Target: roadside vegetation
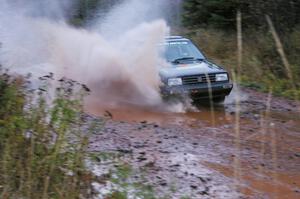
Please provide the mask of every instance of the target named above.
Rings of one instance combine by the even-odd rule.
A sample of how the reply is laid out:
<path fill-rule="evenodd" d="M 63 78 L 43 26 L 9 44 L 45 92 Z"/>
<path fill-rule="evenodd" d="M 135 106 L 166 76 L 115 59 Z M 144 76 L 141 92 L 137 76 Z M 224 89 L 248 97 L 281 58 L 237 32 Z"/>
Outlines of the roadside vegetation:
<path fill-rule="evenodd" d="M 92 198 L 99 196 L 109 199 L 125 199 L 131 196 L 148 199 L 156 198 L 152 187 L 132 179 L 137 175 L 143 180 L 143 172 L 135 174 L 132 166 L 122 161 L 122 154 L 103 152 L 94 153 L 88 150 L 89 139 L 93 133 L 101 133 L 105 119 L 91 117 L 84 113 L 83 106 L 84 97 L 90 92 L 86 86 L 72 80 L 64 78 L 55 81 L 53 73 L 39 78 L 39 87 L 35 89 L 30 88 L 34 86 L 29 82 L 30 76 L 25 77 L 10 75 L 8 70 L 0 68 L 0 185 L 0 199 L 21 198 L 27 199 Z M 105 165 L 111 162 L 109 170 L 100 176 L 95 176 L 90 165 Z M 108 183 L 112 184 L 112 190 L 108 189 L 108 193 L 101 193 L 93 183 L 101 185 Z"/>
<path fill-rule="evenodd" d="M 299 57 L 300 51 L 300 5 L 299 1 L 289 0 L 291 1 L 279 0 L 281 1 L 267 0 L 263 2 L 258 0 L 250 1 L 239 1 L 187 0 L 183 2 L 183 24 L 185 27 L 183 32 L 194 40 L 206 54 L 206 55 L 219 64 L 223 65 L 230 71 L 238 73 L 242 85 L 267 92 L 271 90 L 273 94 L 287 97 L 293 99 L 300 97 L 300 61 Z M 241 35 L 242 47 L 241 51 L 242 55 L 241 69 L 238 69 L 238 62 L 237 55 L 238 51 L 237 28 L 237 13 L 241 12 L 241 20 L 242 30 Z M 283 51 L 285 57 L 282 57 L 279 51 Z M 266 20 L 269 16 L 271 24 Z"/>
<path fill-rule="evenodd" d="M 82 106 L 82 99 L 87 93 L 85 87 L 71 80 L 65 79 L 61 79 L 55 93 L 54 101 L 50 101 L 51 96 L 50 87 L 53 75 L 51 74 L 41 78 L 40 77 L 41 85 L 38 89 L 33 90 L 29 90 L 28 79 L 21 77 L 16 77 L 8 75 L 8 71 L 1 70 L 0 73 L 0 181 L 0 198 L 78 198 L 82 197 L 87 198 L 91 196 L 91 183 L 88 177 L 90 173 L 84 164 L 86 151 L 86 147 L 88 143 L 88 132 L 82 134 L 81 130 L 85 124 Z"/>
<path fill-rule="evenodd" d="M 17 198 L 37 199 L 60 198 L 93 198 L 99 194 L 108 199 L 126 199 L 129 194 L 148 199 L 155 198 L 152 188 L 137 182 L 133 183 L 128 181 L 133 172 L 131 166 L 122 162 L 120 154 L 113 154 L 106 152 L 93 153 L 88 151 L 89 138 L 92 133 L 101 131 L 105 119 L 91 118 L 83 112 L 83 103 L 84 97 L 89 94 L 89 90 L 86 86 L 72 80 L 64 78 L 54 81 L 54 75 L 50 74 L 39 78 L 39 88 L 32 89 L 29 80 L 30 76 L 24 77 L 9 75 L 9 71 L 0 68 L 0 183 L 0 198 L 4 199 Z M 104 161 L 114 161 L 114 165 L 108 172 L 98 177 L 93 174 L 89 165 L 95 163 L 102 165 Z M 112 189 L 110 193 L 104 195 L 95 190 L 93 183 L 102 183 L 111 182 L 117 189 Z"/>

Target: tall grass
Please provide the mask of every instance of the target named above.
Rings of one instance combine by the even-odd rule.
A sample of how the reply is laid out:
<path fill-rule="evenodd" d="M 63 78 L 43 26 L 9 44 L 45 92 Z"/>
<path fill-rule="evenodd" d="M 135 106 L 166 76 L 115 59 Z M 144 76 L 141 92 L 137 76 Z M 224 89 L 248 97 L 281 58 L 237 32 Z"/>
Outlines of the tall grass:
<path fill-rule="evenodd" d="M 238 87 L 237 89 L 236 89 L 238 93 L 237 93 L 235 101 L 236 106 L 235 117 L 235 146 L 234 167 L 234 176 L 236 180 L 236 185 L 241 178 L 241 174 L 240 155 L 241 146 L 240 141 L 240 95 Z M 239 76 L 240 77 L 243 58 L 243 54 L 242 29 L 242 15 L 240 11 L 238 11 L 237 14 L 237 68 L 236 73 L 232 72 L 233 76 L 233 80 L 238 83 L 240 82 Z"/>
<path fill-rule="evenodd" d="M 87 135 L 82 133 L 82 128 L 85 124 L 82 105 L 82 101 L 88 90 L 86 87 L 74 81 L 66 79 L 61 79 L 58 84 L 57 88 L 54 93 L 49 92 L 53 76 L 52 74 L 40 78 L 41 82 L 41 86 L 36 90 L 30 90 L 28 84 L 28 79 L 8 75 L 7 71 L 1 69 L 0 74 L 0 180 L 0 198 L 45 198 L 87 198 L 91 196 L 91 181 L 89 177 L 91 175 L 85 166 L 84 161 L 88 139 Z M 54 95 L 54 100 L 50 99 Z"/>

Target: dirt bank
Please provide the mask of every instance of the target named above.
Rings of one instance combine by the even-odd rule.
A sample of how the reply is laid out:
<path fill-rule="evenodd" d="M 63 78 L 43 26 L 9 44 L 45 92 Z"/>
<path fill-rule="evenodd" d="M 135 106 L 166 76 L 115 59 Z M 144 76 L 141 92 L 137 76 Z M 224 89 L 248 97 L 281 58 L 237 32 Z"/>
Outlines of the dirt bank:
<path fill-rule="evenodd" d="M 248 89 L 242 89 L 247 98 L 240 103 L 240 110 L 234 102 L 227 103 L 223 106 L 215 107 L 213 113 L 209 107 L 199 107 L 198 112 L 178 113 L 162 113 L 140 110 L 110 110 L 113 119 L 108 120 L 103 131 L 92 136 L 90 140 L 90 150 L 95 152 L 99 151 L 116 152 L 121 155 L 121 160 L 131 165 L 134 173 L 132 180 L 154 187 L 155 192 L 159 197 L 176 198 L 186 197 L 193 198 L 266 198 L 295 199 L 300 197 L 300 119 L 299 104 L 293 101 L 275 97 L 269 98 L 267 94 L 261 93 Z M 101 116 L 105 111 L 94 107 L 90 112 Z"/>

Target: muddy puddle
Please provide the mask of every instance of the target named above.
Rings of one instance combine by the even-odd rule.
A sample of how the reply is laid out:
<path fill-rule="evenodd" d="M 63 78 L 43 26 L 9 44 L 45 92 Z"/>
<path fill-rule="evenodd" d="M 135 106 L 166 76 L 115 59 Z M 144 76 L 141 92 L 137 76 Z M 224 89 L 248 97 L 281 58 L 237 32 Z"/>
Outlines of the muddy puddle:
<path fill-rule="evenodd" d="M 262 198 L 267 198 L 290 199 L 298 199 L 300 195 L 299 196 L 300 180 L 300 174 L 291 173 L 287 172 L 283 173 L 284 172 L 272 172 L 264 169 L 260 169 L 255 172 L 251 171 L 251 169 L 249 173 L 249 168 L 244 167 L 241 172 L 241 176 L 239 182 L 239 190 L 246 195 L 251 196 L 258 196 L 258 195 Z M 202 163 L 215 171 L 217 171 L 230 178 L 234 178 L 234 170 L 233 166 L 228 165 L 224 165 L 206 162 Z"/>
<path fill-rule="evenodd" d="M 290 126 L 294 128 L 300 129 L 300 102 L 297 102 L 274 97 L 271 101 L 269 109 L 268 106 L 268 95 L 264 93 L 260 93 L 249 89 L 242 89 L 241 94 L 241 101 L 238 106 L 233 98 L 235 97 L 231 95 L 226 99 L 225 104 L 219 104 L 211 107 L 209 103 L 194 105 L 189 105 L 182 111 L 175 110 L 173 111 L 167 110 L 168 103 L 160 107 L 144 108 L 140 106 L 128 106 L 124 105 L 120 106 L 101 106 L 96 100 L 91 98 L 89 103 L 85 103 L 85 110 L 92 115 L 101 116 L 107 116 L 116 121 L 123 121 L 132 123 L 146 121 L 149 123 L 154 123 L 165 126 L 168 125 L 182 125 L 190 127 L 215 126 L 221 126 L 235 123 L 237 113 L 240 117 L 239 121 L 241 125 L 250 123 L 254 126 L 258 126 L 255 122 L 261 119 L 262 115 L 267 115 L 276 122 L 285 123 L 290 123 Z"/>
<path fill-rule="evenodd" d="M 235 121 L 235 116 L 237 112 L 234 104 L 226 105 L 217 105 L 212 108 L 208 105 L 204 105 L 198 106 L 184 112 L 180 113 L 145 109 L 138 107 L 120 107 L 116 108 L 112 107 L 101 107 L 89 106 L 88 103 L 85 107 L 86 111 L 90 114 L 102 117 L 109 117 L 116 121 L 123 121 L 131 123 L 142 122 L 153 123 L 164 126 L 171 125 L 183 125 L 189 127 L 200 127 L 204 125 L 215 126 L 220 126 L 228 124 L 233 124 Z M 300 114 L 296 112 L 270 111 L 270 117 L 283 123 L 287 122 L 292 123 L 295 128 L 300 128 Z M 247 124 L 251 123 L 249 119 L 259 119 L 260 115 L 260 110 L 247 109 L 246 106 L 241 108 L 243 109 L 239 114 L 241 115 L 240 124 Z"/>
<path fill-rule="evenodd" d="M 215 106 L 212 111 L 209 106 L 205 106 L 193 107 L 193 109 L 185 112 L 180 113 L 163 111 L 152 110 L 139 108 L 131 108 L 121 107 L 117 108 L 105 107 L 93 107 L 86 104 L 86 109 L 88 113 L 98 116 L 107 116 L 112 117 L 113 120 L 118 121 L 123 121 L 131 123 L 147 121 L 147 123 L 153 123 L 164 126 L 167 125 L 183 125 L 191 127 L 199 127 L 205 125 L 223 125 L 228 124 L 233 122 L 234 118 L 234 113 L 227 111 L 223 105 Z"/>
<path fill-rule="evenodd" d="M 234 103 L 215 106 L 199 106 L 183 113 L 175 113 L 150 109 L 120 107 L 116 108 L 85 105 L 87 112 L 97 116 L 104 116 L 109 118 L 103 133 L 91 137 L 90 151 L 104 151 L 125 153 L 125 161 L 131 164 L 136 171 L 142 169 L 148 170 L 144 173 L 148 183 L 152 185 L 157 193 L 168 193 L 175 199 L 188 195 L 192 198 L 226 198 L 230 199 L 239 198 L 263 199 L 268 198 L 289 199 L 300 198 L 299 172 L 300 168 L 300 114 L 296 108 L 298 104 L 290 101 L 274 98 L 269 109 L 267 109 L 267 95 L 252 91 L 248 91 L 250 97 L 245 101 L 241 102 L 239 112 Z M 234 173 L 235 158 L 240 161 L 240 177 L 236 180 Z M 236 118 L 239 114 L 239 139 L 237 140 L 237 129 Z M 176 191 L 170 193 L 170 187 L 176 187 Z M 237 141 L 239 146 L 237 151 Z"/>

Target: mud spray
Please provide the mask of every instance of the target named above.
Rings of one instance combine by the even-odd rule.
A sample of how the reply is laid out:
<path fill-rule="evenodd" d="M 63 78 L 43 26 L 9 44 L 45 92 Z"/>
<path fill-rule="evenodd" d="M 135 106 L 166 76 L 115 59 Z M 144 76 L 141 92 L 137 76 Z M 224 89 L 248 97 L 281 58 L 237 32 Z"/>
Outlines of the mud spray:
<path fill-rule="evenodd" d="M 67 24 L 68 14 L 74 5 L 74 1 L 66 0 L 62 1 L 54 0 L 41 2 L 36 0 L 27 1 L 23 0 L 12 2 L 8 0 L 0 0 L 0 41 L 2 45 L 0 53 L 0 60 L 4 67 L 10 68 L 11 71 L 25 74 L 30 72 L 36 77 L 53 71 L 57 78 L 65 76 L 85 84 L 93 91 L 88 101 L 89 107 L 102 106 L 116 107 L 121 106 L 135 106 L 160 109 L 165 106 L 167 110 L 182 111 L 182 105 L 170 106 L 163 105 L 159 92 L 160 80 L 158 74 L 160 58 L 158 53 L 157 44 L 163 41 L 164 37 L 168 35 L 169 29 L 161 14 L 164 8 L 170 2 L 155 0 L 150 4 L 145 0 L 127 0 L 115 6 L 103 17 L 90 21 L 87 29 L 78 29 Z"/>

